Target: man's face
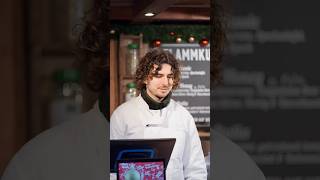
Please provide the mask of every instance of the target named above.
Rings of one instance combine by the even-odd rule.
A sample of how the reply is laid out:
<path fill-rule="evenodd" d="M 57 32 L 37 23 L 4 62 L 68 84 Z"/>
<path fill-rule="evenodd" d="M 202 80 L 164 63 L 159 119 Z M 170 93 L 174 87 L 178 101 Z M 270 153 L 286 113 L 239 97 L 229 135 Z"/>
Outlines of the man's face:
<path fill-rule="evenodd" d="M 171 69 L 171 65 L 167 64 L 162 64 L 161 67 L 162 67 L 161 70 L 156 73 L 156 69 L 158 68 L 158 65 L 154 65 L 154 67 L 152 71 L 151 72 L 151 76 L 149 76 L 145 82 L 148 95 L 156 101 L 161 102 L 169 93 L 172 89 L 173 85 L 173 80 L 174 76 Z"/>

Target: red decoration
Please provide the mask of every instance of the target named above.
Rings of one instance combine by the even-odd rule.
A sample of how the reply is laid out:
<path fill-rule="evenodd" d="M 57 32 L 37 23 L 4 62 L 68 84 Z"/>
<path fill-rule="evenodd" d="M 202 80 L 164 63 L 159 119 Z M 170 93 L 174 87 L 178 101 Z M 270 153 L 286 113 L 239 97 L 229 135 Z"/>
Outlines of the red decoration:
<path fill-rule="evenodd" d="M 161 40 L 160 39 L 156 39 L 152 41 L 152 46 L 155 47 L 160 47 L 161 45 Z"/>
<path fill-rule="evenodd" d="M 208 45 L 209 44 L 209 40 L 207 38 L 203 38 L 199 41 L 199 45 L 202 47 L 204 47 Z"/>
<path fill-rule="evenodd" d="M 175 36 L 176 34 L 176 33 L 172 31 L 172 32 L 169 33 L 170 36 Z"/>

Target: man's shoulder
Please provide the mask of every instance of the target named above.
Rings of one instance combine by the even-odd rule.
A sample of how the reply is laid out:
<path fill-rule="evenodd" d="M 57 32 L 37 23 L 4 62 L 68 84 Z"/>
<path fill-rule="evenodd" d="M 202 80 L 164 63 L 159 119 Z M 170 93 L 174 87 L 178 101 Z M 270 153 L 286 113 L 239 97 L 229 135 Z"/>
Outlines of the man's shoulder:
<path fill-rule="evenodd" d="M 54 149 L 57 148 L 69 146 L 73 144 L 78 140 L 84 138 L 82 137 L 86 135 L 86 129 L 90 128 L 90 123 L 79 115 L 79 119 L 70 120 L 53 127 L 43 132 L 36 136 L 28 142 L 19 150 L 18 154 L 25 154 L 25 153 L 29 154 L 40 153 L 40 151 L 46 151 L 53 152 Z"/>
<path fill-rule="evenodd" d="M 116 108 L 113 113 L 117 113 L 115 114 L 127 112 L 131 110 L 135 110 L 139 105 L 138 105 L 140 100 L 139 98 L 141 97 L 137 97 L 130 99 L 130 100 L 123 103 Z"/>
<path fill-rule="evenodd" d="M 73 137 L 74 134 L 77 134 L 78 130 L 76 130 L 80 128 L 81 120 L 72 120 L 65 122 L 46 130 L 33 138 L 23 146 L 22 150 L 31 149 L 29 148 L 36 149 L 41 149 L 44 147 L 52 146 L 55 145 L 55 142 L 63 142 Z M 64 141 L 60 141 L 62 138 Z"/>
<path fill-rule="evenodd" d="M 194 121 L 193 117 L 189 111 L 183 106 L 178 102 L 172 99 L 171 100 L 169 106 L 169 111 L 173 114 L 171 114 L 175 119 L 179 119 L 180 120 L 175 122 L 185 124 L 188 128 L 190 123 L 194 123 Z"/>
<path fill-rule="evenodd" d="M 81 157 L 90 156 L 90 154 L 92 147 L 96 147 L 96 144 L 103 143 L 101 137 L 106 137 L 107 133 L 104 126 L 102 119 L 89 118 L 88 113 L 80 114 L 79 118 L 65 122 L 41 133 L 28 142 L 18 151 L 10 162 L 7 168 L 7 174 L 11 174 L 19 169 L 25 173 L 29 174 L 40 175 L 35 170 L 36 168 L 40 172 L 48 172 L 49 174 L 51 168 L 58 170 L 59 168 L 58 164 L 70 165 L 75 166 L 81 162 Z M 32 166 L 29 165 L 32 161 Z"/>
<path fill-rule="evenodd" d="M 170 106 L 175 110 L 177 110 L 189 115 L 190 115 L 189 111 L 182 105 L 177 101 L 176 101 L 173 99 L 171 99 L 170 102 L 169 106 Z"/>
<path fill-rule="evenodd" d="M 11 160 L 5 171 L 4 175 L 5 179 L 19 178 L 32 179 L 31 177 L 38 177 L 40 174 L 36 172 L 48 171 L 48 168 L 45 168 L 45 165 L 50 166 L 57 163 L 59 157 L 67 146 L 73 146 L 73 140 L 74 134 L 74 127 L 71 127 L 71 122 L 67 122 L 47 130 L 41 133 L 29 141 L 24 145 L 20 149 L 14 156 Z M 32 161 L 32 167 L 30 165 Z"/>

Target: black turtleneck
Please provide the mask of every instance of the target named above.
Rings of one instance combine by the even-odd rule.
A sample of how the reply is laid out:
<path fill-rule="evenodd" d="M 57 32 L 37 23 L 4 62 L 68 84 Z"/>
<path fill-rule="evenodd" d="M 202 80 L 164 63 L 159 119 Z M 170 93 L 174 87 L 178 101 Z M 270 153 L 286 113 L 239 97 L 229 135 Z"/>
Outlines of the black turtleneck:
<path fill-rule="evenodd" d="M 172 92 L 171 92 L 160 102 L 158 102 L 152 99 L 147 93 L 146 88 L 143 88 L 141 91 L 141 95 L 145 102 L 149 105 L 149 109 L 154 110 L 159 110 L 164 108 L 169 104 L 171 97 Z"/>

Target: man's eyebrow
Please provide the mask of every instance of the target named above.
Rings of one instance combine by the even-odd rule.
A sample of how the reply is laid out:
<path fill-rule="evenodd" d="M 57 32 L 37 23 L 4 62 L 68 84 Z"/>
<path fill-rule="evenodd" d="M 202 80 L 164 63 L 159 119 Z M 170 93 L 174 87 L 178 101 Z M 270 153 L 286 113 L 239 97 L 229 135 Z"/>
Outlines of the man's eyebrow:
<path fill-rule="evenodd" d="M 151 73 L 151 75 L 164 75 L 158 72 L 153 72 L 155 73 Z"/>
<path fill-rule="evenodd" d="M 158 72 L 153 72 L 150 74 L 156 74 L 165 75 L 161 73 L 160 73 L 157 71 Z M 173 75 L 175 73 L 172 72 L 167 75 Z"/>

